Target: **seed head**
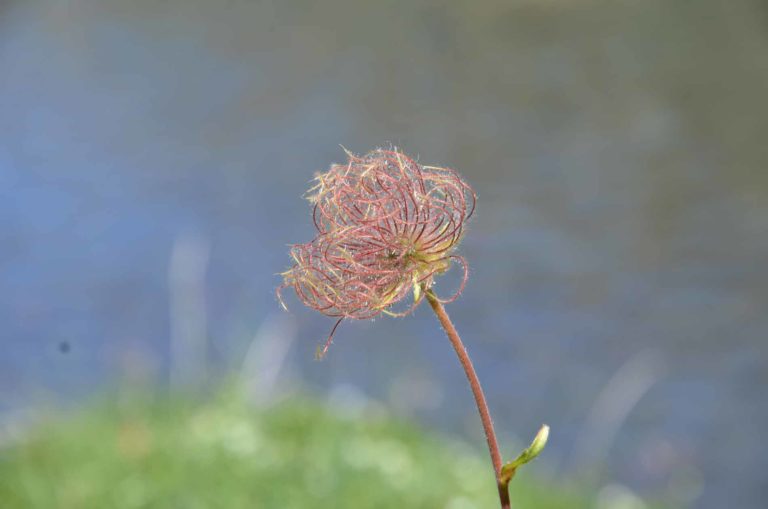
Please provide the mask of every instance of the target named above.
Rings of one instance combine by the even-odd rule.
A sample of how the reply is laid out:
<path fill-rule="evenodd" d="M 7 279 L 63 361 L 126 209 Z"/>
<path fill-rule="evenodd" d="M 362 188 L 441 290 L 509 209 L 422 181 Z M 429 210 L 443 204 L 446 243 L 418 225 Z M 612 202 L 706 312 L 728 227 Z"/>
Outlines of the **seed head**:
<path fill-rule="evenodd" d="M 421 165 L 398 150 L 377 149 L 362 157 L 347 152 L 348 163 L 332 165 L 328 171 L 317 176 L 315 185 L 309 190 L 308 199 L 313 205 L 313 218 L 318 234 L 310 243 L 294 245 L 291 250 L 294 265 L 283 274 L 284 282 L 278 289 L 278 298 L 285 287 L 293 287 L 300 300 L 308 306 L 332 317 L 362 319 L 374 317 L 381 313 L 397 316 L 411 313 L 423 298 L 421 290 L 431 286 L 436 275 L 447 272 L 453 260 L 461 265 L 464 273 L 460 288 L 448 301 L 454 300 L 462 290 L 468 275 L 466 261 L 453 253 L 461 238 L 466 222 L 474 211 L 475 193 L 452 169 Z M 414 303 L 404 310 L 397 311 L 392 307 L 413 293 Z"/>

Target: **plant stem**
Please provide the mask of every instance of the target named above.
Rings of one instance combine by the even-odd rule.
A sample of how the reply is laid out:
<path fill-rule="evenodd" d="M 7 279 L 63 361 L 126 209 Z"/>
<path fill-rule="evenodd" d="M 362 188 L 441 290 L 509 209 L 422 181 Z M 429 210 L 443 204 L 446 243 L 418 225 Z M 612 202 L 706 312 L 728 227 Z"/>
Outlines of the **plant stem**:
<path fill-rule="evenodd" d="M 425 290 L 425 296 L 437 317 L 453 347 L 465 372 L 475 399 L 485 433 L 488 446 L 496 478 L 498 491 L 502 509 L 510 509 L 510 502 L 508 490 L 508 481 L 501 480 L 502 459 L 488 406 L 480 383 L 470 358 L 462 341 L 443 305 L 431 289 Z"/>

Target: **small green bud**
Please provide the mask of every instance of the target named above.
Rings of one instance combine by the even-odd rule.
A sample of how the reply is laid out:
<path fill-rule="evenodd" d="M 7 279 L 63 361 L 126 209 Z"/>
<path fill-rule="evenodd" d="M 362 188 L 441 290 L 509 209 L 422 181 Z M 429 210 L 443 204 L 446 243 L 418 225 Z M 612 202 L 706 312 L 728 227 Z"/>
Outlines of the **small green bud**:
<path fill-rule="evenodd" d="M 503 465 L 501 473 L 501 482 L 508 483 L 516 473 L 517 468 L 535 459 L 543 450 L 547 442 L 549 434 L 549 427 L 546 425 L 542 425 L 529 447 L 524 450 L 516 459 Z"/>

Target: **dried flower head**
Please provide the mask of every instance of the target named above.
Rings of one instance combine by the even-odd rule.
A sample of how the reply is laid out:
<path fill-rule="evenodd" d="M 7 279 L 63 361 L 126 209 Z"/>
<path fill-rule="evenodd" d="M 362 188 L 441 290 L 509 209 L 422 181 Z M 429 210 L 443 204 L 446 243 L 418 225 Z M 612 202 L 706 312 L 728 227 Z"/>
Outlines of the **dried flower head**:
<path fill-rule="evenodd" d="M 357 319 L 371 318 L 381 313 L 397 316 L 409 314 L 422 299 L 422 288 L 430 288 L 435 276 L 449 270 L 452 261 L 460 263 L 464 272 L 461 285 L 449 302 L 459 295 L 467 278 L 467 266 L 463 258 L 452 253 L 461 239 L 467 219 L 472 215 L 475 204 L 475 193 L 453 170 L 422 165 L 396 150 L 378 149 L 360 158 L 348 152 L 347 164 L 335 164 L 325 173 L 319 175 L 307 198 L 314 204 L 313 218 L 318 234 L 312 242 L 292 246 L 293 266 L 283 274 L 284 282 L 278 290 L 293 286 L 298 297 L 308 306 L 330 316 Z M 414 303 L 400 312 L 392 307 L 413 293 Z"/>

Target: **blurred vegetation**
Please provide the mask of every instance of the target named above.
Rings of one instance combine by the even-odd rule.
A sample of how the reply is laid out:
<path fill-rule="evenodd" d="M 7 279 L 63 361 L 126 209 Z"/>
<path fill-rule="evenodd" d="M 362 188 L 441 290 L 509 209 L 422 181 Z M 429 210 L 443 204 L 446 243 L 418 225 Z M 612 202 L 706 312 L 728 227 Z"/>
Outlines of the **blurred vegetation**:
<path fill-rule="evenodd" d="M 497 501 L 489 464 L 483 455 L 458 443 L 438 439 L 381 416 L 350 417 L 306 401 L 286 403 L 256 411 L 242 404 L 238 398 L 221 398 L 213 404 L 191 405 L 177 403 L 105 404 L 63 419 L 51 419 L 23 441 L 0 452 L 0 498 L 3 508 L 59 509 L 198 508 L 440 508 L 465 509 L 495 507 Z M 512 484 L 516 508 L 577 508 L 593 506 L 589 499 L 573 489 L 541 485 L 524 472 Z"/>

